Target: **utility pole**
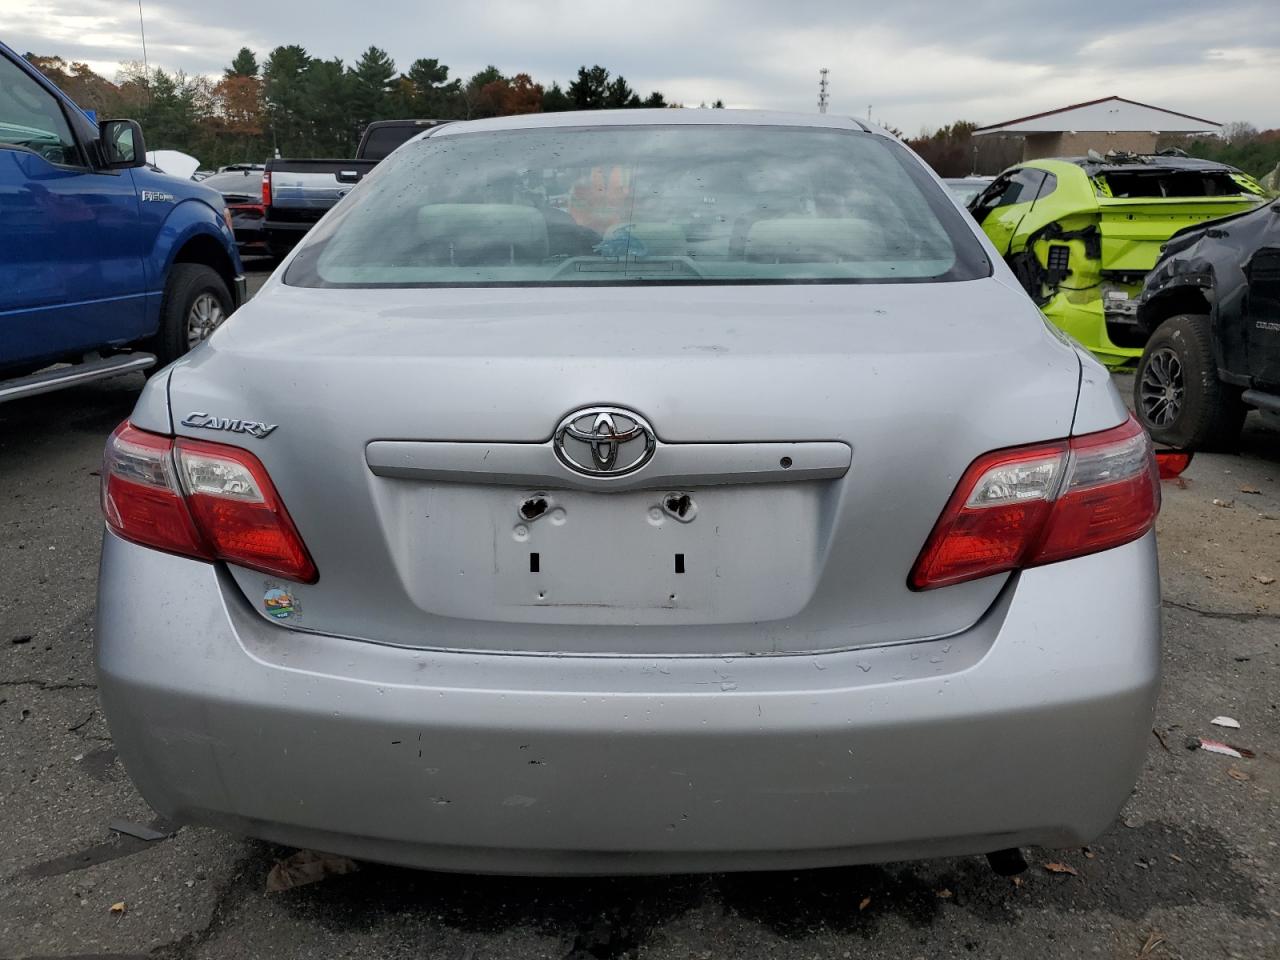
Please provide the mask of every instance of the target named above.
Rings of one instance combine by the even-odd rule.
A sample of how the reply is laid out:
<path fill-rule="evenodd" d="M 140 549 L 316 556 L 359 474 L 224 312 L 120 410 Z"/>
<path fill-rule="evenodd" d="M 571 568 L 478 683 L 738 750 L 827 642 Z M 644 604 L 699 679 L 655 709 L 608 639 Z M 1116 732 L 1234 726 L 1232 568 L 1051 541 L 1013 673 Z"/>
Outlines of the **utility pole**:
<path fill-rule="evenodd" d="M 145 27 L 143 17 L 142 0 L 138 0 L 139 19 L 144 68 L 144 83 L 149 87 L 149 72 L 145 38 Z"/>
<path fill-rule="evenodd" d="M 820 69 L 819 91 L 818 102 L 818 110 L 821 115 L 827 113 L 828 97 L 828 79 L 829 69 L 824 67 Z"/>

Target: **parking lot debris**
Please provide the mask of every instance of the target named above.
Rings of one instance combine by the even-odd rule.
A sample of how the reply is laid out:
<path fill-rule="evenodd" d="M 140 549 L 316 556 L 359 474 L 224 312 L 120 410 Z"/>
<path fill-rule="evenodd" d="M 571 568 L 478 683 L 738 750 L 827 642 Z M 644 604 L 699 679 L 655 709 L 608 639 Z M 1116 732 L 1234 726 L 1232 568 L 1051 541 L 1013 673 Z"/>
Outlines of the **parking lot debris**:
<path fill-rule="evenodd" d="M 155 821 L 156 826 L 142 824 L 118 818 L 111 820 L 107 827 L 113 832 L 133 837 L 143 841 L 152 842 L 171 837 L 177 832 L 177 828 L 159 829 L 160 826 L 169 827 L 161 821 Z"/>
<path fill-rule="evenodd" d="M 11 643 L 14 645 L 23 645 L 29 643 L 33 639 L 33 635 L 29 634 L 20 634 L 11 638 Z"/>
<path fill-rule="evenodd" d="M 1250 485 L 1240 486 L 1240 492 L 1243 493 L 1253 495 L 1259 495 L 1263 492 L 1259 488 Z"/>
<path fill-rule="evenodd" d="M 126 901 L 119 901 L 112 904 L 109 909 L 112 914 L 124 914 L 127 909 Z"/>
<path fill-rule="evenodd" d="M 1227 775 L 1233 779 L 1240 782 L 1246 782 L 1252 780 L 1251 775 L 1246 772 L 1233 767 L 1227 770 Z"/>
<path fill-rule="evenodd" d="M 1188 741 L 1188 747 L 1193 750 L 1197 748 L 1209 752 L 1239 759 L 1246 758 L 1251 759 L 1255 757 L 1255 753 L 1249 749 L 1206 738 L 1194 737 Z"/>
<path fill-rule="evenodd" d="M 265 892 L 270 894 L 321 881 L 328 877 L 348 874 L 358 871 L 358 865 L 349 858 L 307 850 L 301 850 L 284 860 L 277 861 L 271 869 L 266 880 Z"/>
<path fill-rule="evenodd" d="M 1265 586 L 1275 583 L 1276 579 L 1274 576 L 1259 574 L 1254 574 L 1253 577 L 1256 581 Z"/>
<path fill-rule="evenodd" d="M 1209 721 L 1214 725 L 1236 729 L 1240 729 L 1240 723 L 1236 720 L 1228 716 L 1218 716 Z"/>
<path fill-rule="evenodd" d="M 859 908 L 858 908 L 860 912 L 866 910 L 870 905 L 872 901 L 871 897 L 867 896 L 862 899 L 859 904 Z"/>
<path fill-rule="evenodd" d="M 1078 871 L 1073 867 L 1067 864 L 1059 862 L 1048 862 L 1043 864 L 1044 869 L 1049 872 L 1057 874 L 1064 874 L 1074 876 L 1078 876 Z"/>
<path fill-rule="evenodd" d="M 1151 955 L 1155 948 L 1166 942 L 1162 934 L 1153 931 L 1146 940 L 1138 955 L 1139 958 L 1147 957 Z"/>
<path fill-rule="evenodd" d="M 1164 735 L 1160 733 L 1157 729 L 1152 728 L 1152 732 L 1161 746 L 1166 752 L 1170 752 L 1170 748 Z"/>
<path fill-rule="evenodd" d="M 1219 507 L 1230 508 L 1234 507 L 1235 499 L 1227 500 L 1213 497 L 1212 504 Z"/>

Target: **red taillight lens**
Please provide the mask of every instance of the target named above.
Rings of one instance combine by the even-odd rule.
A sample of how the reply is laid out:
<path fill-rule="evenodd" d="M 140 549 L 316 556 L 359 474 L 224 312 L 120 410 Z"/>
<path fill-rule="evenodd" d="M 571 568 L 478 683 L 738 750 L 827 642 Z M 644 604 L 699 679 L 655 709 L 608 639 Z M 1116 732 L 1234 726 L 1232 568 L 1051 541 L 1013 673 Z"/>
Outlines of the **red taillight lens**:
<path fill-rule="evenodd" d="M 188 556 L 210 559 L 210 554 L 194 524 L 181 494 L 171 454 L 172 439 L 138 430 L 126 421 L 114 431 L 107 442 L 102 473 L 102 507 L 108 526 L 122 537 L 143 545 Z"/>
<path fill-rule="evenodd" d="M 319 574 L 261 462 L 245 450 L 220 444 L 163 437 L 141 431 L 125 423 L 108 440 L 103 476 L 103 504 L 108 524 L 119 536 L 149 546 L 206 560 L 218 559 L 301 582 L 315 582 Z"/>
<path fill-rule="evenodd" d="M 1158 479 L 1149 438 L 1133 418 L 1115 429 L 1055 443 L 998 451 L 979 458 L 966 471 L 915 564 L 909 582 L 913 589 L 923 590 L 1100 551 L 1137 539 L 1152 527 L 1159 505 Z"/>
<path fill-rule="evenodd" d="M 263 174 L 261 193 L 262 204 L 265 206 L 270 206 L 272 202 L 271 173 L 268 171 Z"/>

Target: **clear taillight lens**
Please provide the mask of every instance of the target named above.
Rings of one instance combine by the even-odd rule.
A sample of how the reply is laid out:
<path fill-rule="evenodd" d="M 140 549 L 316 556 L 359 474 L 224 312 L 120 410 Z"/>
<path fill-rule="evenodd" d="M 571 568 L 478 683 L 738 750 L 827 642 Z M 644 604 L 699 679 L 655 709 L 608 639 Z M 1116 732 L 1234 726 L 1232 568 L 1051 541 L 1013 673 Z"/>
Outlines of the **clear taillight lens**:
<path fill-rule="evenodd" d="M 1132 417 L 1124 424 L 1111 430 L 1059 442 L 997 451 L 980 457 L 965 472 L 913 568 L 909 582 L 915 590 L 928 589 L 1092 553 L 1135 540 L 1152 528 L 1159 505 L 1158 479 L 1150 439 Z"/>
<path fill-rule="evenodd" d="M 245 450 L 220 444 L 164 437 L 142 431 L 125 422 L 108 439 L 103 470 L 103 510 L 109 527 L 121 537 L 151 547 L 204 560 L 221 560 L 301 582 L 314 582 L 319 574 L 261 462 Z"/>

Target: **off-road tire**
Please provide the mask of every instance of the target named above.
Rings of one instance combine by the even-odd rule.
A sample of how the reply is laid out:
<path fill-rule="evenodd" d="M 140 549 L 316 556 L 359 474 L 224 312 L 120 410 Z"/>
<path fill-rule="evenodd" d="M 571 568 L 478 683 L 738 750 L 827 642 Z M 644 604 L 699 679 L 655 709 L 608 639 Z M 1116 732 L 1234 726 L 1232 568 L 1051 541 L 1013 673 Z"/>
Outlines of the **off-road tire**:
<path fill-rule="evenodd" d="M 1184 314 L 1173 316 L 1160 325 L 1149 339 L 1137 366 L 1134 383 L 1134 404 L 1137 418 L 1157 442 L 1180 449 L 1207 450 L 1230 448 L 1237 443 L 1247 410 L 1241 399 L 1241 389 L 1220 380 L 1213 352 L 1209 317 L 1201 315 Z"/>
<path fill-rule="evenodd" d="M 143 346 L 158 357 L 157 370 L 185 354 L 195 345 L 192 341 L 193 310 L 198 310 L 198 304 L 208 306 L 210 302 L 200 298 L 211 297 L 221 311 L 223 320 L 232 313 L 233 303 L 231 294 L 222 278 L 213 268 L 200 264 L 180 263 L 174 265 L 170 270 L 161 305 L 161 318 L 158 332 Z"/>

